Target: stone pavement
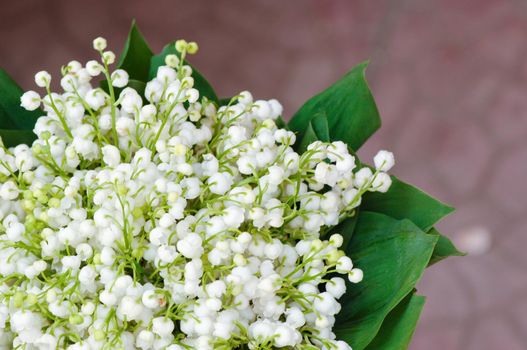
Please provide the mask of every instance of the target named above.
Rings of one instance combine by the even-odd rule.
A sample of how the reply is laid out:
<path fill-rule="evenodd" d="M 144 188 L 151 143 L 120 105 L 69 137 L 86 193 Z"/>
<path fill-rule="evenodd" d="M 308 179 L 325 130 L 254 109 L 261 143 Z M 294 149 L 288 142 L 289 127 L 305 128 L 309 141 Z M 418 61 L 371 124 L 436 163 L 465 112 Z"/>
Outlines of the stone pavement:
<path fill-rule="evenodd" d="M 27 88 L 32 88 L 32 75 L 42 67 L 57 74 L 59 65 L 73 58 L 84 60 L 92 56 L 91 38 L 103 34 L 117 51 L 123 43 L 131 18 L 135 17 L 154 48 L 159 51 L 162 44 L 180 37 L 198 41 L 201 49 L 194 62 L 224 97 L 246 88 L 261 98 L 278 97 L 290 116 L 303 101 L 335 80 L 355 64 L 367 59 L 371 60 L 368 76 L 385 124 L 361 152 L 363 158 L 371 157 L 378 148 L 393 150 L 397 158 L 395 174 L 459 208 L 438 227 L 473 254 L 465 258 L 456 258 L 431 268 L 420 284 L 419 291 L 429 297 L 411 349 L 444 350 L 527 349 L 527 235 L 525 231 L 527 202 L 527 0 L 366 0 L 186 1 L 160 0 L 148 2 L 116 0 L 80 2 L 52 0 L 45 1 L 24 0 L 0 3 L 0 66 L 5 67 Z"/>

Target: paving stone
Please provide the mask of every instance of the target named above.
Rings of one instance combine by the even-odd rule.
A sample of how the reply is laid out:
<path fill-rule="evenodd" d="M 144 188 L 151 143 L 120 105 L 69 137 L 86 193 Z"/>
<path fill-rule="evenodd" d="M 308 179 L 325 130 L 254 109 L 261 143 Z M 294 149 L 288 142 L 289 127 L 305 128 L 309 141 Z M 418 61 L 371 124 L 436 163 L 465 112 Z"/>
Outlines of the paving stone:
<path fill-rule="evenodd" d="M 489 192 L 493 199 L 501 206 L 512 213 L 520 214 L 525 212 L 527 205 L 527 187 L 525 184 L 525 174 L 527 174 L 527 145 L 520 145 L 518 148 L 506 151 L 499 160 L 496 160 L 496 165 L 494 169 L 495 173 L 489 187 Z"/>
<path fill-rule="evenodd" d="M 418 325 L 414 337 L 410 346 L 410 350 L 436 350 L 434 349 L 443 350 L 465 350 L 459 348 L 458 345 L 463 335 L 463 324 L 454 322 L 445 322 L 443 323 L 438 323 L 426 325 L 422 324 Z"/>
<path fill-rule="evenodd" d="M 472 199 L 462 202 L 457 203 L 449 198 L 449 196 L 445 196 L 444 200 L 451 203 L 457 209 L 436 225 L 441 232 L 445 232 L 454 239 L 463 231 L 472 227 L 481 226 L 490 231 L 492 235 L 509 236 L 503 231 L 503 227 L 509 227 L 511 218 L 506 216 L 488 197 L 478 196 Z"/>
<path fill-rule="evenodd" d="M 516 67 L 524 52 L 525 45 L 524 40 L 524 36 L 527 31 L 527 20 L 522 13 L 512 13 L 512 12 L 500 19 L 499 23 L 488 27 L 485 35 L 485 40 L 481 40 L 475 41 L 474 50 L 478 57 L 484 58 L 486 64 L 491 65 L 496 69 Z M 499 41 L 500 50 L 496 50 L 496 45 L 491 43 L 495 43 Z"/>
<path fill-rule="evenodd" d="M 498 310 L 510 308 L 513 306 L 509 301 L 515 297 L 521 291 L 527 290 L 527 280 L 525 277 L 525 266 L 520 266 L 512 263 L 493 250 L 487 254 L 482 256 L 465 256 L 463 263 L 457 264 L 456 272 L 458 276 L 458 282 L 469 297 L 468 303 L 472 310 L 485 310 L 491 308 Z M 454 261 L 447 261 L 446 264 L 454 264 Z"/>
<path fill-rule="evenodd" d="M 527 247 L 527 222 L 523 218 L 518 221 L 508 225 L 503 239 L 500 237 L 496 237 L 495 248 L 499 256 L 510 264 L 515 266 L 518 268 L 523 268 L 527 270 L 527 259 L 525 259 L 525 247 Z"/>
<path fill-rule="evenodd" d="M 497 349 L 518 350 L 526 350 L 527 344 L 519 333 L 515 330 L 513 325 L 505 318 L 497 316 L 489 315 L 489 317 L 482 317 L 476 327 L 470 341 L 463 342 L 467 344 L 466 350 L 493 350 Z"/>
<path fill-rule="evenodd" d="M 510 320 L 513 326 L 516 331 L 516 333 L 520 333 L 522 338 L 523 344 L 527 344 L 527 317 L 524 316 L 527 314 L 527 301 L 523 298 L 516 303 L 515 302 L 514 308 L 511 313 Z"/>
<path fill-rule="evenodd" d="M 436 150 L 432 154 L 436 155 L 436 163 L 433 165 L 435 169 L 448 185 L 450 190 L 455 193 L 460 197 L 472 193 L 481 182 L 483 176 L 487 177 L 489 165 L 491 163 L 492 145 L 486 140 L 485 135 L 477 123 L 463 120 L 451 121 L 443 121 L 443 124 L 439 130 L 439 134 L 443 137 L 435 144 Z"/>
<path fill-rule="evenodd" d="M 7 26 L 13 23 L 9 20 L 19 18 L 22 16 L 25 16 L 33 10 L 41 10 L 45 7 L 43 3 L 38 0 L 28 0 L 26 1 L 17 1 L 9 3 L 10 4 L 4 3 L 0 4 L 0 10 L 2 14 L 2 19 L 4 20 L 0 24 L 0 28 Z"/>
<path fill-rule="evenodd" d="M 325 60 L 314 55 L 314 56 L 300 62 L 291 69 L 288 81 L 285 82 L 290 100 L 288 104 L 300 107 L 306 99 L 306 96 L 310 97 L 318 93 L 323 89 L 331 84 L 333 81 L 328 79 L 327 77 L 333 75 L 333 70 L 331 64 Z M 314 81 L 318 82 L 315 84 L 311 83 Z"/>
<path fill-rule="evenodd" d="M 460 263 L 460 258 L 455 258 L 455 263 L 447 263 L 447 261 L 439 263 L 427 270 L 417 287 L 417 293 L 427 297 L 425 306 L 422 313 L 421 320 L 424 323 L 445 320 L 449 320 L 449 322 L 461 322 L 473 311 L 470 307 L 469 296 L 463 288 L 463 285 L 459 284 L 459 277 L 453 272 L 456 268 L 456 263 Z"/>
<path fill-rule="evenodd" d="M 394 66 L 387 64 L 380 67 L 374 71 L 377 78 L 372 83 L 372 93 L 376 99 L 378 108 L 383 121 L 383 128 L 391 133 L 395 134 L 400 126 L 405 127 L 401 124 L 407 122 L 407 117 L 415 108 L 415 100 L 409 78 L 406 73 Z M 367 78 L 369 79 L 372 74 L 367 69 Z M 403 115 L 405 120 L 401 120 Z"/>
<path fill-rule="evenodd" d="M 527 136 L 527 128 L 523 126 L 527 125 L 527 101 L 525 98 L 525 84 L 513 82 L 502 87 L 497 93 L 489 109 L 489 114 L 485 121 L 488 128 L 493 130 L 492 135 L 499 142 L 508 145 L 520 142 Z"/>

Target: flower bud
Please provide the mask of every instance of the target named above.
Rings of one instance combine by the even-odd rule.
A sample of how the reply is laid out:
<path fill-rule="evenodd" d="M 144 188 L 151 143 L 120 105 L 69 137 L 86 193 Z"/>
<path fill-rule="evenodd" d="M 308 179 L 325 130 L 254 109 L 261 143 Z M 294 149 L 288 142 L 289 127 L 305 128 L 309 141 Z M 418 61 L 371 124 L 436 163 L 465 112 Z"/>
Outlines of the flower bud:
<path fill-rule="evenodd" d="M 98 51 L 102 51 L 106 49 L 107 45 L 107 42 L 105 38 L 101 37 L 97 37 L 97 38 L 93 40 L 93 48 Z"/>

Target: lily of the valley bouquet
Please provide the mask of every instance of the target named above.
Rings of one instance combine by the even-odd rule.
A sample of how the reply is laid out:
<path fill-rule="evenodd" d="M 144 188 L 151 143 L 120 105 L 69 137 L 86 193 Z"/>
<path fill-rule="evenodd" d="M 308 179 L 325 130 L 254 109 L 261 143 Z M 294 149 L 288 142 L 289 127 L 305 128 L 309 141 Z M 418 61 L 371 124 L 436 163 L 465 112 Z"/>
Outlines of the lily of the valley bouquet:
<path fill-rule="evenodd" d="M 373 158 L 373 167 L 359 161 L 355 152 L 380 125 L 378 112 L 364 78 L 365 64 L 359 65 L 330 88 L 307 101 L 286 126 L 282 116 L 282 107 L 277 100 L 258 100 L 245 90 L 228 99 L 219 99 L 205 79 L 185 59 L 198 51 L 197 43 L 180 40 L 167 46 L 160 54 L 154 55 L 134 25 L 119 60 L 101 37 L 92 42 L 98 58 L 84 63 L 73 61 L 64 66 L 56 84 L 47 72 L 36 73 L 35 81 L 41 92 L 23 92 L 4 72 L 0 71 L 0 135 L 3 141 L 0 153 L 0 349 L 304 349 L 406 349 L 425 298 L 415 295 L 415 286 L 426 266 L 459 251 L 432 226 L 452 209 L 387 173 L 395 163 L 392 153 L 382 150 Z M 62 93 L 51 90 L 60 83 Z"/>

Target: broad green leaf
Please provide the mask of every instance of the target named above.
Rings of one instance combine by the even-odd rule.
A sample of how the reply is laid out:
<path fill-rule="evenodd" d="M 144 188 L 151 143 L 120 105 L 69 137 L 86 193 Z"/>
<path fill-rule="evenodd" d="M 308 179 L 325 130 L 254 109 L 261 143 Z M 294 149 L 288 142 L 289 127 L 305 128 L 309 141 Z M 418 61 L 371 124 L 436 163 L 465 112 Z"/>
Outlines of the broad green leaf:
<path fill-rule="evenodd" d="M 398 220 L 382 214 L 361 211 L 352 237 L 346 251 L 347 255 L 351 257 L 355 266 L 364 270 L 364 278 L 362 282 L 357 284 L 348 284 L 348 290 L 341 300 L 342 309 L 338 316 L 335 332 L 339 338 L 346 341 L 356 350 L 362 350 L 369 344 L 378 332 L 383 321 L 392 309 L 407 295 L 411 292 L 420 278 L 430 259 L 437 240 L 437 236 L 427 234 L 409 220 Z"/>
<path fill-rule="evenodd" d="M 295 148 L 297 152 L 302 153 L 306 151 L 308 146 L 312 143 L 318 140 L 318 139 L 311 122 L 309 122 L 307 128 L 304 133 L 302 138 L 299 143 L 296 144 Z"/>
<path fill-rule="evenodd" d="M 342 235 L 344 240 L 341 249 L 346 250 L 351 239 L 353 235 L 358 219 L 359 214 L 358 210 L 355 210 L 355 214 L 351 217 L 348 218 L 341 222 L 330 231 L 332 233 L 338 233 Z"/>
<path fill-rule="evenodd" d="M 392 176 L 392 184 L 387 193 L 368 193 L 363 196 L 361 207 L 362 210 L 380 213 L 390 216 L 397 219 L 409 219 L 426 232 L 439 220 L 453 211 L 454 209 L 439 201 L 433 198 L 419 189 L 408 184 Z"/>
<path fill-rule="evenodd" d="M 20 144 L 24 144 L 31 145 L 36 138 L 36 134 L 34 134 L 32 130 L 24 130 L 18 129 L 20 130 L 8 129 L 0 129 L 0 136 L 5 147 L 14 147 Z"/>
<path fill-rule="evenodd" d="M 280 115 L 275 121 L 276 124 L 278 128 L 285 129 L 289 129 L 286 122 L 284 120 Z"/>
<path fill-rule="evenodd" d="M 0 69 L 0 135 L 5 146 L 10 147 L 25 143 L 30 145 L 36 136 L 32 131 L 37 120 L 42 114 L 41 110 L 28 111 L 20 106 L 20 99 L 23 93 L 22 89 L 18 85 L 3 69 Z"/>
<path fill-rule="evenodd" d="M 218 101 L 218 106 L 226 106 L 230 104 L 233 98 L 234 97 L 230 97 L 226 98 L 220 98 Z M 234 102 L 237 100 L 233 101 Z"/>
<path fill-rule="evenodd" d="M 4 69 L 0 69 L 0 128 L 5 129 L 17 129 L 32 130 L 37 120 L 42 114 L 41 110 L 32 111 L 28 111 L 20 106 L 20 99 L 23 93 L 22 89 L 18 85 L 7 73 Z"/>
<path fill-rule="evenodd" d="M 117 67 L 126 71 L 129 75 L 130 79 L 146 82 L 148 78 L 151 58 L 153 54 L 150 48 L 136 25 L 135 21 L 133 21 L 128 37 L 118 62 Z"/>
<path fill-rule="evenodd" d="M 127 86 L 132 88 L 138 92 L 142 97 L 144 97 L 144 93 L 146 85 L 147 84 L 142 81 L 141 81 L 130 79 L 127 85 Z"/>
<path fill-rule="evenodd" d="M 425 302 L 425 297 L 416 295 L 412 292 L 401 301 L 388 315 L 382 324 L 379 332 L 371 343 L 365 348 L 368 350 L 400 350 L 407 349 L 409 345 L 423 307 Z"/>
<path fill-rule="evenodd" d="M 165 65 L 165 57 L 170 54 L 174 54 L 180 57 L 180 53 L 175 49 L 175 44 L 174 42 L 165 46 L 161 53 L 152 57 L 150 63 L 148 78 L 149 80 L 153 79 L 156 75 L 159 67 Z M 219 104 L 219 100 L 211 85 L 209 83 L 195 68 L 191 66 L 193 71 L 192 76 L 194 79 L 194 87 L 199 91 L 201 96 L 205 96 L 210 100 Z M 189 63 L 185 61 L 187 65 Z"/>
<path fill-rule="evenodd" d="M 365 78 L 365 70 L 367 66 L 366 62 L 358 65 L 337 82 L 322 92 L 308 100 L 293 117 L 288 125 L 291 129 L 299 134 L 298 140 L 301 140 L 308 127 L 311 120 L 320 112 L 325 112 L 327 116 L 328 128 L 331 141 L 341 140 L 349 145 L 355 151 L 380 127 L 381 123 L 376 105 Z"/>
<path fill-rule="evenodd" d="M 325 112 L 321 112 L 314 116 L 314 117 L 310 122 L 315 133 L 317 137 L 317 139 L 323 142 L 329 142 L 330 140 L 330 134 L 328 124 L 327 116 Z"/>
<path fill-rule="evenodd" d="M 454 245 L 449 238 L 441 234 L 434 228 L 433 228 L 428 231 L 429 234 L 437 236 L 438 240 L 434 249 L 432 256 L 428 265 L 432 265 L 448 257 L 453 256 L 462 256 L 466 255 L 466 254 L 458 250 Z"/>
<path fill-rule="evenodd" d="M 129 79 L 127 86 L 132 88 L 138 92 L 140 94 L 144 101 L 145 101 L 144 93 L 146 85 L 146 83 L 145 82 L 132 79 Z M 108 81 L 103 79 L 100 83 L 101 90 L 102 89 L 108 93 Z M 114 90 L 116 99 L 118 99 L 120 94 L 124 88 L 120 88 L 114 87 Z"/>
<path fill-rule="evenodd" d="M 305 152 L 308 146 L 312 143 L 317 141 L 329 142 L 329 132 L 328 127 L 327 118 L 324 112 L 318 112 L 313 119 L 309 121 L 307 128 L 304 133 L 300 142 L 297 142 L 295 146 L 295 150 L 300 153 Z"/>

